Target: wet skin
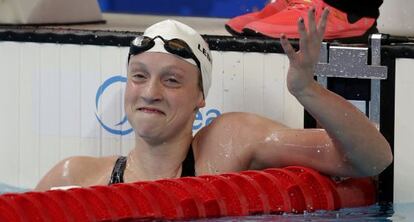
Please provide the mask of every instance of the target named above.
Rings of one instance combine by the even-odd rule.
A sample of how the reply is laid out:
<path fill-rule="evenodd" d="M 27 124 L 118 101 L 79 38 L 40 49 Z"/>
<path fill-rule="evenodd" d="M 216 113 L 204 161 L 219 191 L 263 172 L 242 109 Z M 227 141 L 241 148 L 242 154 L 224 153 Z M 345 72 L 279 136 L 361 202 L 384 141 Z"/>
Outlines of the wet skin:
<path fill-rule="evenodd" d="M 319 52 L 328 14 L 326 9 L 317 26 L 314 17 L 314 10 L 310 10 L 308 16 L 309 24 L 306 28 L 302 18 L 297 22 L 301 38 L 299 51 L 295 51 L 286 38 L 281 37 L 281 43 L 289 59 L 289 67 L 287 79 L 288 89 L 321 125 L 324 129 L 291 129 L 275 121 L 257 115 L 245 113 L 227 113 L 220 116 L 193 136 L 191 130 L 197 109 L 204 107 L 205 103 L 201 89 L 197 86 L 199 75 L 197 67 L 171 54 L 146 52 L 132 57 L 128 69 L 128 80 L 125 95 L 125 110 L 129 120 L 135 131 L 135 146 L 128 155 L 128 160 L 124 176 L 126 182 L 180 177 L 182 164 L 191 143 L 194 150 L 196 175 L 214 174 L 252 169 L 259 169 L 292 165 L 300 165 L 310 167 L 329 175 L 359 177 L 376 175 L 386 168 L 393 160 L 390 145 L 363 113 L 341 97 L 323 88 L 313 80 L 314 68 L 318 60 Z M 60 162 L 41 180 L 36 189 L 45 190 L 55 186 L 75 185 L 84 186 L 107 184 L 117 156 L 110 157 L 71 157 Z"/>

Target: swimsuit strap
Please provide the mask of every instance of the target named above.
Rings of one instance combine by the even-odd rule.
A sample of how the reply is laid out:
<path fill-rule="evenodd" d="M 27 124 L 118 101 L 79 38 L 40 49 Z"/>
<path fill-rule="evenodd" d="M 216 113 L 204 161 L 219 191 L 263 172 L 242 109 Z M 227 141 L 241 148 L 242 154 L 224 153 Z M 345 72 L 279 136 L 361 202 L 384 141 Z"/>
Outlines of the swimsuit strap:
<path fill-rule="evenodd" d="M 122 183 L 124 182 L 124 178 L 123 177 L 126 166 L 127 158 L 126 156 L 120 156 L 116 161 L 111 175 L 109 185 L 118 183 Z M 181 177 L 194 176 L 195 176 L 195 164 L 193 150 L 191 145 L 190 144 L 190 148 L 185 159 L 182 164 L 182 172 Z"/>
<path fill-rule="evenodd" d="M 191 144 L 190 147 L 186 157 L 182 164 L 182 172 L 181 177 L 191 176 L 195 176 L 195 163 L 193 151 Z"/>
<path fill-rule="evenodd" d="M 116 161 L 111 175 L 109 185 L 118 183 L 122 183 L 124 182 L 123 177 L 124 171 L 126 167 L 127 156 L 120 156 Z"/>

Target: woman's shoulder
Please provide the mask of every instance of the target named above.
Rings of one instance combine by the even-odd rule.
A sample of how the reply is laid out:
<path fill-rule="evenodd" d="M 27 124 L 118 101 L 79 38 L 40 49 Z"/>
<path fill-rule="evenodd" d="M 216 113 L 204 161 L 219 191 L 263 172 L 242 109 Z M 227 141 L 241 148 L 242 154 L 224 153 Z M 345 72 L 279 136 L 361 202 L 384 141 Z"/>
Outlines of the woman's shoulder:
<path fill-rule="evenodd" d="M 83 180 L 99 173 L 102 171 L 106 171 L 108 168 L 112 168 L 114 163 L 118 157 L 116 156 L 95 157 L 87 156 L 75 156 L 64 159 L 59 163 L 57 165 L 58 172 L 65 172 L 70 175 L 75 179 Z"/>
<path fill-rule="evenodd" d="M 54 187 L 67 186 L 86 186 L 102 184 L 108 181 L 103 181 L 106 175 L 110 175 L 113 165 L 117 158 L 117 156 L 100 157 L 82 156 L 73 156 L 64 159 L 57 163 L 40 181 L 35 189 L 38 190 L 48 190 Z"/>
<path fill-rule="evenodd" d="M 232 112 L 223 114 L 216 118 L 208 125 L 204 127 L 195 134 L 192 143 L 192 147 L 194 151 L 195 159 L 199 162 L 196 164 L 198 167 L 197 172 L 211 172 L 210 166 L 202 164 L 209 162 L 216 162 L 217 172 L 245 170 L 250 166 L 254 157 L 256 150 L 261 147 L 268 137 L 276 131 L 287 127 L 276 121 L 253 113 L 237 112 Z M 223 153 L 226 155 L 217 155 Z"/>

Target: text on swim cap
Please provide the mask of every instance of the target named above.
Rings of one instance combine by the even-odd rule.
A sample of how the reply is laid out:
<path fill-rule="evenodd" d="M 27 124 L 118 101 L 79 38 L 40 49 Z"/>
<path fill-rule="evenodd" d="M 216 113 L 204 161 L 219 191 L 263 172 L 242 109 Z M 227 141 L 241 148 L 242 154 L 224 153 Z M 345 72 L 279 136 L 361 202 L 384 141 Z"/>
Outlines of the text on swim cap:
<path fill-rule="evenodd" d="M 201 44 L 198 44 L 198 50 L 204 54 L 211 63 L 211 60 L 210 55 L 209 55 L 207 50 L 203 47 L 202 48 Z"/>

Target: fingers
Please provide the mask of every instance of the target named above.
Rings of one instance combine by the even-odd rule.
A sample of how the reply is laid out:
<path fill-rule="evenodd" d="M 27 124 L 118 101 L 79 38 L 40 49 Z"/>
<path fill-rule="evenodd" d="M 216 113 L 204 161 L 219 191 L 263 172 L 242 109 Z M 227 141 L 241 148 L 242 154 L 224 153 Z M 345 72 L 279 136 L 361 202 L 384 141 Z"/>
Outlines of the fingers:
<path fill-rule="evenodd" d="M 327 19 L 329 14 L 329 8 L 325 8 L 322 13 L 321 17 L 317 26 L 316 27 L 315 9 L 313 6 L 308 12 L 308 30 L 306 30 L 306 28 L 304 24 L 304 22 L 299 23 L 298 22 L 299 32 L 301 32 L 301 28 L 304 32 L 302 33 L 306 33 L 309 32 L 309 34 L 313 35 L 313 33 L 316 33 L 321 34 L 325 32 Z M 302 21 L 303 21 L 303 18 L 301 16 L 299 19 L 299 22 Z M 302 23 L 303 25 L 303 29 L 302 28 Z"/>
<path fill-rule="evenodd" d="M 285 34 L 282 34 L 280 39 L 282 47 L 287 55 L 289 59 L 289 60 L 293 60 L 295 55 L 295 50 L 290 43 L 286 37 Z"/>
<path fill-rule="evenodd" d="M 304 20 L 301 16 L 298 20 L 298 30 L 300 39 L 299 40 L 299 48 L 304 54 L 308 54 L 308 45 L 312 42 L 320 42 L 323 38 L 325 32 L 327 20 L 329 13 L 329 9 L 325 8 L 317 25 L 316 26 L 315 9 L 313 6 L 308 12 L 308 27 L 305 26 Z M 281 39 L 281 43 L 282 47 L 290 60 L 294 59 L 296 52 L 284 34 L 282 34 Z"/>
<path fill-rule="evenodd" d="M 307 44 L 311 43 L 312 42 L 318 43 L 323 40 L 323 37 L 325 32 L 327 20 L 329 12 L 329 8 L 325 8 L 319 20 L 318 25 L 316 25 L 316 18 L 315 11 L 316 11 L 314 7 L 312 7 L 308 12 L 308 22 L 307 27 L 305 26 L 304 21 L 302 17 L 299 18 L 298 25 L 298 30 L 300 38 L 299 43 L 300 48 L 306 55 L 307 51 Z"/>
<path fill-rule="evenodd" d="M 315 9 L 313 6 L 308 12 L 308 19 L 309 23 L 308 21 L 309 31 L 311 33 L 316 33 L 317 29 L 315 19 Z"/>
<path fill-rule="evenodd" d="M 329 8 L 325 8 L 323 12 L 320 20 L 318 26 L 318 36 L 322 39 L 324 35 L 326 28 L 326 24 L 329 13 Z"/>
<path fill-rule="evenodd" d="M 300 37 L 299 41 L 299 45 L 300 49 L 305 49 L 306 43 L 308 38 L 308 34 L 304 23 L 304 20 L 301 16 L 298 21 L 298 29 Z"/>

